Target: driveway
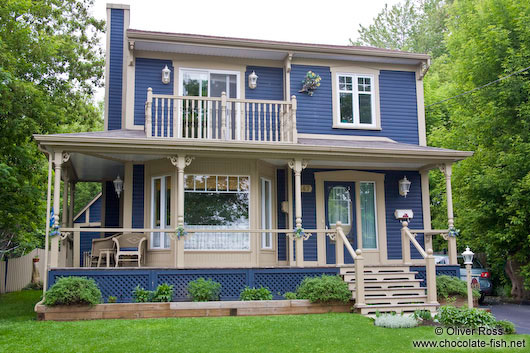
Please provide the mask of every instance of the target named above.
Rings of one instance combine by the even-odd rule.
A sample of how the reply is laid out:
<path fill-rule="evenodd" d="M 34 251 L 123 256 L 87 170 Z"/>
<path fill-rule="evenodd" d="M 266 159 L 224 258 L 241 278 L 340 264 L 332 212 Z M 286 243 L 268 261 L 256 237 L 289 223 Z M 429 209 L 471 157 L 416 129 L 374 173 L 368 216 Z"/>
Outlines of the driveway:
<path fill-rule="evenodd" d="M 518 334 L 530 334 L 530 305 L 504 304 L 489 304 L 491 305 L 482 306 L 482 308 L 489 308 L 494 316 L 499 320 L 508 320 L 514 323 Z"/>

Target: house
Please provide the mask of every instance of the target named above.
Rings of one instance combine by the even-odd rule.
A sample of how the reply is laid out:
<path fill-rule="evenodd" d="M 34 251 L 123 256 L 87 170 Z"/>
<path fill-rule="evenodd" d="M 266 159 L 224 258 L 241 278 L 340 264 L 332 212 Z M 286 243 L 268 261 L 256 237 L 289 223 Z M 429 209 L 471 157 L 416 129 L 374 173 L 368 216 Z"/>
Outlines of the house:
<path fill-rule="evenodd" d="M 51 237 L 48 286 L 59 276 L 82 275 L 96 279 L 105 297 L 112 295 L 127 302 L 135 285 L 151 288 L 164 281 L 175 285 L 175 300 L 186 300 L 186 283 L 198 277 L 212 278 L 222 283 L 222 298 L 237 298 L 244 285 L 268 286 L 276 296 L 293 289 L 306 275 L 340 274 L 349 282 L 358 308 L 363 314 L 386 309 L 405 311 L 420 308 L 436 309 L 435 273 L 458 274 L 451 193 L 451 165 L 472 153 L 431 147 L 426 144 L 423 79 L 429 65 L 429 55 L 366 47 L 307 44 L 148 31 L 129 28 L 130 6 L 109 4 L 106 60 L 105 131 L 34 136 L 41 149 L 48 155 L 54 172 L 53 210 L 59 210 L 63 192 L 63 214 L 54 216 L 57 235 Z M 141 238 L 141 267 L 82 267 L 82 247 L 97 233 L 99 238 L 116 234 Z M 90 220 L 74 223 L 72 217 L 75 183 L 81 181 L 102 182 L 99 225 L 90 224 Z M 447 187 L 448 229 L 431 230 L 428 171 L 439 168 L 445 173 Z M 450 265 L 434 266 L 431 239 L 442 235 L 448 242 Z M 73 251 L 71 268 L 66 266 L 67 251 Z"/>

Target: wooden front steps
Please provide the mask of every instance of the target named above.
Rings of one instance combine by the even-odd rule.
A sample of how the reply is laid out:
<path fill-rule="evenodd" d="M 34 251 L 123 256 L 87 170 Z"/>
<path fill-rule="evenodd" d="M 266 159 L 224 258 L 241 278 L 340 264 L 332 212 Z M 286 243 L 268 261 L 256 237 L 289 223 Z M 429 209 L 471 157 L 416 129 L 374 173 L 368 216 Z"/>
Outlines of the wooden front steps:
<path fill-rule="evenodd" d="M 426 288 L 420 286 L 424 280 L 415 278 L 416 272 L 411 272 L 409 266 L 381 265 L 383 266 L 366 266 L 364 269 L 364 290 L 365 294 L 364 303 L 361 304 L 355 303 L 355 309 L 364 316 L 372 316 L 379 312 L 392 312 L 410 314 L 417 310 L 428 310 L 435 313 L 439 304 L 437 303 L 427 303 L 427 297 Z M 351 266 L 344 266 L 340 268 L 340 273 L 347 284 L 355 300 L 356 284 L 355 267 Z"/>

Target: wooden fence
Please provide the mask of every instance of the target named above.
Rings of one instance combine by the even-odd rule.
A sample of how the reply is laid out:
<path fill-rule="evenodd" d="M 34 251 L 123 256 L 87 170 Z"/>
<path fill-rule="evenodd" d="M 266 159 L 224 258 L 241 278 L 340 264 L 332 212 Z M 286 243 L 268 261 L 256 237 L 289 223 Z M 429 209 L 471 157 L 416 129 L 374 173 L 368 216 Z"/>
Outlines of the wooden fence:
<path fill-rule="evenodd" d="M 45 249 L 35 249 L 23 257 L 8 259 L 4 261 L 0 261 L 0 293 L 12 292 L 20 290 L 31 282 L 33 264 L 33 260 L 37 255 L 39 258 L 38 267 L 42 282 L 44 274 L 44 261 Z"/>

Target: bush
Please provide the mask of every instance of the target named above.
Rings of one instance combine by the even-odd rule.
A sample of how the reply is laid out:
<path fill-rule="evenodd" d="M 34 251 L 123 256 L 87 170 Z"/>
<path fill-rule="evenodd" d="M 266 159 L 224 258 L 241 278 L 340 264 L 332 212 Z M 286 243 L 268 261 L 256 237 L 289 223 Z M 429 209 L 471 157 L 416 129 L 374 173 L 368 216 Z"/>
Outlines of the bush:
<path fill-rule="evenodd" d="M 133 298 L 134 302 L 138 303 L 149 302 L 151 301 L 153 294 L 154 293 L 150 291 L 145 289 L 139 285 L 137 285 L 137 286 L 133 291 Z"/>
<path fill-rule="evenodd" d="M 486 327 L 495 327 L 497 322 L 494 316 L 489 312 L 475 308 L 470 309 L 465 307 L 459 308 L 453 306 L 447 305 L 445 306 L 441 306 L 436 317 L 439 322 L 443 325 L 452 327 L 456 326 L 469 328 Z"/>
<path fill-rule="evenodd" d="M 95 305 L 101 303 L 101 293 L 94 280 L 83 277 L 71 276 L 73 277 L 65 277 L 59 278 L 46 294 L 44 304 L 48 306 L 65 305 Z"/>
<path fill-rule="evenodd" d="M 392 328 L 409 328 L 418 326 L 418 321 L 412 316 L 397 315 L 393 314 L 383 314 L 376 316 L 375 320 L 374 322 L 375 326 L 381 327 Z"/>
<path fill-rule="evenodd" d="M 297 294 L 293 292 L 285 292 L 287 293 L 283 293 L 285 294 L 283 295 L 286 300 L 294 300 L 298 299 L 297 296 Z"/>
<path fill-rule="evenodd" d="M 189 296 L 192 300 L 196 302 L 201 301 L 214 301 L 219 300 L 219 296 L 221 288 L 221 284 L 210 279 L 206 280 L 201 277 L 194 281 L 189 282 L 187 287 Z"/>
<path fill-rule="evenodd" d="M 42 290 L 43 288 L 43 284 L 40 280 L 39 282 L 35 283 L 32 282 L 25 286 L 22 290 Z"/>
<path fill-rule="evenodd" d="M 413 315 L 414 318 L 418 320 L 419 319 L 426 321 L 432 320 L 432 315 L 430 311 L 426 310 L 416 310 Z"/>
<path fill-rule="evenodd" d="M 107 300 L 107 303 L 116 303 L 117 301 L 117 297 L 113 296 L 109 296 Z"/>
<path fill-rule="evenodd" d="M 438 299 L 447 299 L 451 296 L 459 295 L 460 296 L 467 297 L 467 286 L 466 282 L 458 278 L 453 276 L 442 275 L 436 277 L 437 293 Z M 473 298 L 480 298 L 480 291 L 473 289 Z"/>
<path fill-rule="evenodd" d="M 351 291 L 348 288 L 348 284 L 339 276 L 322 275 L 321 277 L 306 277 L 297 289 L 296 296 L 299 299 L 307 299 L 313 302 L 347 302 L 351 299 L 352 295 Z"/>
<path fill-rule="evenodd" d="M 257 300 L 272 300 L 273 297 L 272 294 L 268 288 L 261 287 L 259 288 L 253 288 L 245 287 L 243 291 L 240 294 L 240 300 L 244 301 Z"/>
<path fill-rule="evenodd" d="M 152 296 L 152 301 L 155 302 L 171 302 L 173 295 L 173 285 L 170 285 L 166 283 L 163 283 L 157 287 Z"/>
<path fill-rule="evenodd" d="M 515 326 L 512 322 L 505 320 L 500 320 L 496 322 L 495 326 L 498 328 L 502 329 L 503 333 L 506 334 L 514 334 L 516 333 Z"/>

